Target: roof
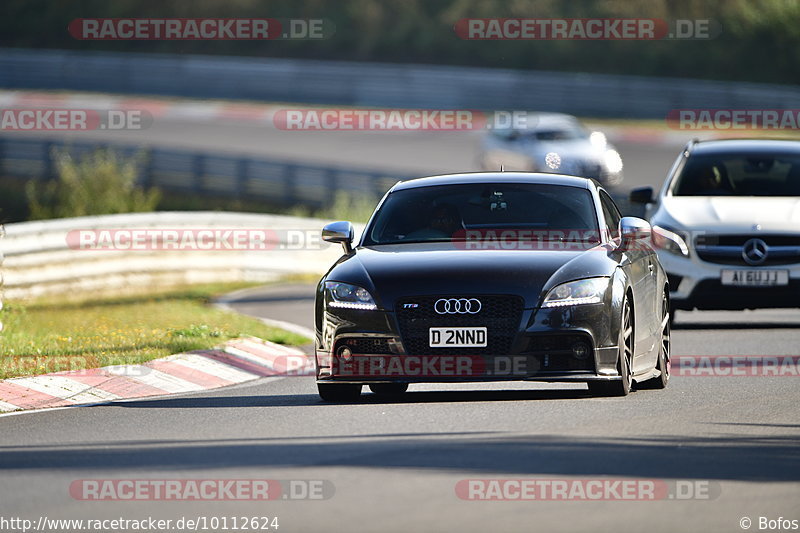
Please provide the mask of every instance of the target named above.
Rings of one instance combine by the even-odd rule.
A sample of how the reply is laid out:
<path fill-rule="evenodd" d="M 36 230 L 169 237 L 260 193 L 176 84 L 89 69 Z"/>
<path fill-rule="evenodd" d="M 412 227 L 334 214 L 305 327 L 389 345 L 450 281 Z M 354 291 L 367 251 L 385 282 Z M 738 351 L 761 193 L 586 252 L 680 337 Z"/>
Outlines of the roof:
<path fill-rule="evenodd" d="M 571 115 L 561 113 L 539 112 L 527 112 L 525 116 L 527 120 L 523 127 L 500 127 L 495 129 L 498 131 L 534 131 L 570 128 L 583 127 L 580 121 L 575 117 Z"/>
<path fill-rule="evenodd" d="M 701 141 L 694 144 L 691 151 L 693 155 L 734 154 L 743 152 L 753 153 L 795 152 L 800 154 L 800 141 L 769 139 L 725 139 L 723 140 L 717 140 Z"/>
<path fill-rule="evenodd" d="M 394 191 L 414 188 L 444 185 L 484 183 L 521 183 L 555 185 L 559 185 L 589 189 L 592 183 L 590 179 L 580 177 L 557 174 L 520 172 L 474 172 L 466 173 L 440 175 L 413 179 L 399 182 L 391 189 Z"/>

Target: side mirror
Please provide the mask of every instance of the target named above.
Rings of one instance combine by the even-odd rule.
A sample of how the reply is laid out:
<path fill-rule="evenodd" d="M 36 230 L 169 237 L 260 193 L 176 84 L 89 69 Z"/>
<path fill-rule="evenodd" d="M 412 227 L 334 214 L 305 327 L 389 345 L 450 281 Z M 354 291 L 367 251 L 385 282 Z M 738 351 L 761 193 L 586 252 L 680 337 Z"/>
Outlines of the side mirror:
<path fill-rule="evenodd" d="M 327 242 L 336 243 L 341 243 L 346 254 L 353 253 L 352 243 L 354 238 L 354 229 L 352 225 L 349 221 L 337 221 L 325 225 L 322 231 L 322 239 Z"/>
<path fill-rule="evenodd" d="M 629 198 L 630 202 L 643 204 L 652 203 L 655 201 L 653 197 L 654 195 L 654 191 L 652 187 L 638 187 L 640 188 L 635 188 L 630 191 Z"/>
<path fill-rule="evenodd" d="M 621 237 L 621 247 L 625 247 L 630 244 L 637 241 L 642 241 L 652 236 L 652 226 L 645 220 L 635 217 L 623 217 L 619 224 L 619 233 Z"/>

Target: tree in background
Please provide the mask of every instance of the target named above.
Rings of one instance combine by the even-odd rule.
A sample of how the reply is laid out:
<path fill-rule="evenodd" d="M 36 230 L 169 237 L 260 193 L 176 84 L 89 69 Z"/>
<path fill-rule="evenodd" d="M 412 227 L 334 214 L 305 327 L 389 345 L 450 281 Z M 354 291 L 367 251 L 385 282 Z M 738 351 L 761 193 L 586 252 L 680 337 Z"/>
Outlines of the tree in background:
<path fill-rule="evenodd" d="M 421 63 L 659 76 L 800 84 L 800 0 L 361 0 L 238 0 L 154 1 L 132 0 L 82 0 L 78 2 L 55 2 L 51 0 L 3 0 L 0 4 L 0 46 L 98 51 L 183 53 Z M 87 17 L 125 18 L 129 17 L 176 18 L 233 17 L 322 18 L 334 22 L 336 33 L 327 40 L 205 41 L 79 41 L 69 36 L 66 28 L 71 19 Z M 712 19 L 721 29 L 721 35 L 711 40 L 622 41 L 463 41 L 456 36 L 452 27 L 459 19 L 472 17 L 575 18 L 608 17 L 613 18 Z"/>
<path fill-rule="evenodd" d="M 138 158 L 123 158 L 111 150 L 100 149 L 76 159 L 66 151 L 56 153 L 55 158 L 58 175 L 56 179 L 45 183 L 29 182 L 26 189 L 31 219 L 44 219 L 120 213 L 153 211 L 160 200 L 160 191 L 153 188 L 147 190 L 137 185 L 138 165 Z"/>

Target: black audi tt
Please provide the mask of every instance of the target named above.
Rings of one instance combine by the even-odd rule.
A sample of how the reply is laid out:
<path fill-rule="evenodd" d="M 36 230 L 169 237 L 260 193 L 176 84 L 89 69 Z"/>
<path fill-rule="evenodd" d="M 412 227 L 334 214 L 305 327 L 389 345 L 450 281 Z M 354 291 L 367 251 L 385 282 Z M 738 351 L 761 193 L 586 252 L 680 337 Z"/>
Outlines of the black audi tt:
<path fill-rule="evenodd" d="M 324 241 L 342 243 L 345 253 L 318 283 L 315 307 L 316 378 L 320 396 L 327 401 L 352 401 L 360 395 L 363 384 L 379 395 L 401 395 L 411 383 L 523 380 L 587 383 L 592 395 L 627 395 L 634 384 L 663 389 L 669 380 L 670 357 L 669 289 L 667 279 L 650 242 L 652 229 L 645 220 L 622 216 L 609 194 L 593 180 L 552 174 L 496 172 L 444 175 L 398 182 L 381 200 L 356 244 L 350 222 L 334 222 L 322 229 Z"/>

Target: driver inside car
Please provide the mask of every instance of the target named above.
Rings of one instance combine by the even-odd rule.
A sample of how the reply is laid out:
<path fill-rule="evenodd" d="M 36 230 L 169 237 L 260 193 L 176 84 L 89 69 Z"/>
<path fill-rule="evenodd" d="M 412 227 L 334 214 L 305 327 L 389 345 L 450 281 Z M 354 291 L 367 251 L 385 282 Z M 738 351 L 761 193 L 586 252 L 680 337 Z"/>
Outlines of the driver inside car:
<path fill-rule="evenodd" d="M 456 233 L 464 228 L 458 208 L 452 204 L 444 203 L 434 207 L 430 214 L 428 221 L 427 226 L 423 228 L 410 233 L 407 238 L 412 239 L 433 239 L 452 238 Z"/>

